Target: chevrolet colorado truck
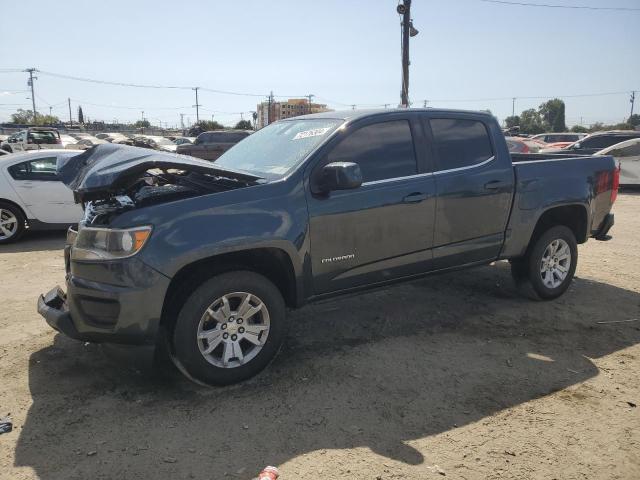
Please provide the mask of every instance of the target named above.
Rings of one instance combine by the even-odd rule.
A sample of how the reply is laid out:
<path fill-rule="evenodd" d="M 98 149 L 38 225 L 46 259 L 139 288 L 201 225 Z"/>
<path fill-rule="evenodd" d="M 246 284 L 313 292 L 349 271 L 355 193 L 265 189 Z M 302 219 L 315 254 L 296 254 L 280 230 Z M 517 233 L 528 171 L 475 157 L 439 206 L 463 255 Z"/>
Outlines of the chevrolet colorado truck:
<path fill-rule="evenodd" d="M 84 217 L 76 229 L 69 229 L 65 251 L 66 293 L 58 286 L 38 299 L 38 309 L 49 325 L 63 334 L 82 341 L 145 345 L 151 349 L 164 344 L 177 364 L 193 378 L 220 386 L 248 379 L 264 368 L 275 357 L 287 331 L 287 310 L 326 297 L 462 267 L 488 264 L 497 260 L 510 260 L 514 279 L 545 301 L 563 295 L 573 278 L 578 256 L 577 246 L 591 237 L 604 241 L 615 220 L 611 210 L 617 194 L 619 170 L 611 156 L 511 155 L 495 117 L 483 113 L 430 109 L 399 110 L 331 112 L 278 121 L 241 141 L 213 163 L 191 157 L 110 144 L 98 146 L 58 164 L 58 175 L 74 192 L 75 200 L 84 206 Z"/>

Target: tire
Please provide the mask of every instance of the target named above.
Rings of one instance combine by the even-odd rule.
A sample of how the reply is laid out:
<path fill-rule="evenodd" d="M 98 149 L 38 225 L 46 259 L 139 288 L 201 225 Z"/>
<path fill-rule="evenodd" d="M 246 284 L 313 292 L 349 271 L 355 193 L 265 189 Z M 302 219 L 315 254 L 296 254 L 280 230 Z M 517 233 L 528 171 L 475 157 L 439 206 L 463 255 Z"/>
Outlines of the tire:
<path fill-rule="evenodd" d="M 278 352 L 287 333 L 287 323 L 285 302 L 278 288 L 264 276 L 250 271 L 235 271 L 217 275 L 202 284 L 189 296 L 178 315 L 173 336 L 175 354 L 182 367 L 195 379 L 210 385 L 226 385 L 240 382 L 254 376 L 266 367 Z"/>
<path fill-rule="evenodd" d="M 13 204 L 5 202 L 0 202 L 0 244 L 4 244 L 11 243 L 18 240 L 24 232 L 26 219 L 21 209 Z"/>
<path fill-rule="evenodd" d="M 536 238 L 525 259 L 527 271 L 527 278 L 528 282 L 537 296 L 544 300 L 554 299 L 562 295 L 568 288 L 574 276 L 577 264 L 578 255 L 577 244 L 574 234 L 567 226 L 553 226 Z"/>

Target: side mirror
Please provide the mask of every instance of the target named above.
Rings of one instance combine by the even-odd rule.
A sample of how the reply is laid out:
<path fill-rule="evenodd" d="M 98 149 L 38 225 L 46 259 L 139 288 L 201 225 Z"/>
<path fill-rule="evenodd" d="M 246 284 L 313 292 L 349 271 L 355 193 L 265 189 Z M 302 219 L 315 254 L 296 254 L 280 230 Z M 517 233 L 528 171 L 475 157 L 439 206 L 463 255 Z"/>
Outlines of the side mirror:
<path fill-rule="evenodd" d="M 360 187 L 363 181 L 361 169 L 358 164 L 350 162 L 335 162 L 325 165 L 322 169 L 320 179 L 320 188 L 324 191 L 344 190 L 353 189 Z"/>

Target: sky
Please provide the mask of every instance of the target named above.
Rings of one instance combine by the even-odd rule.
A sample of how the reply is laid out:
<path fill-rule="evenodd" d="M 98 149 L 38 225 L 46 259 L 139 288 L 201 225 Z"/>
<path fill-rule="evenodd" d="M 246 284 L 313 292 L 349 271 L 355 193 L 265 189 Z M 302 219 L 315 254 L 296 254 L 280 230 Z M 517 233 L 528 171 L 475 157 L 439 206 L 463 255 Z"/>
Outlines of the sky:
<path fill-rule="evenodd" d="M 25 20 L 0 22 L 0 121 L 6 121 L 17 108 L 32 108 L 26 73 L 19 71 L 30 67 L 39 69 L 35 83 L 36 110 L 68 119 L 67 98 L 71 98 L 74 121 L 80 104 L 87 118 L 99 120 L 136 121 L 143 115 L 154 124 L 179 125 L 181 112 L 185 122 L 195 122 L 195 98 L 190 86 L 252 95 L 236 95 L 199 90 L 200 118 L 232 125 L 255 108 L 271 90 L 277 99 L 314 94 L 316 101 L 337 109 L 399 103 L 401 76 L 400 20 L 396 10 L 397 0 L 288 0 L 130 1 L 88 2 L 80 0 L 50 1 L 34 0 L 3 3 L 2 18 Z M 539 106 L 546 98 L 559 97 L 565 99 L 567 124 L 615 123 L 629 117 L 631 90 L 637 90 L 636 112 L 640 113 L 640 12 L 526 7 L 473 0 L 412 0 L 412 17 L 419 34 L 411 39 L 409 92 L 412 105 L 469 109 L 490 109 L 501 121 L 512 112 L 512 97 L 516 97 L 515 112 Z M 529 0 L 571 6 L 640 8 L 640 0 Z M 50 73 L 112 82 L 180 86 L 186 89 L 155 89 L 105 85 L 60 78 Z M 568 96 L 620 92 L 611 95 L 572 97 Z"/>

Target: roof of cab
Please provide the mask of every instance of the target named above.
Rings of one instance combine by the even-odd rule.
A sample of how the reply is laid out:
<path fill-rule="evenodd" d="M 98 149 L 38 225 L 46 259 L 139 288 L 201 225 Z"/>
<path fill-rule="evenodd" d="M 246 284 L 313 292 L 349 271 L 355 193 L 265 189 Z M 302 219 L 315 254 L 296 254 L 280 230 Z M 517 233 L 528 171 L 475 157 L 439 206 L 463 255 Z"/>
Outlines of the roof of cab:
<path fill-rule="evenodd" d="M 490 117 L 493 116 L 486 112 L 481 111 L 450 109 L 418 108 L 412 108 L 408 109 L 402 108 L 395 108 L 391 109 L 373 109 L 351 110 L 334 111 L 317 113 L 284 119 L 282 121 L 288 121 L 302 119 L 337 119 L 346 121 L 371 116 L 396 113 L 415 112 L 427 112 L 432 114 L 445 113 L 449 113 L 471 114 Z"/>

